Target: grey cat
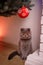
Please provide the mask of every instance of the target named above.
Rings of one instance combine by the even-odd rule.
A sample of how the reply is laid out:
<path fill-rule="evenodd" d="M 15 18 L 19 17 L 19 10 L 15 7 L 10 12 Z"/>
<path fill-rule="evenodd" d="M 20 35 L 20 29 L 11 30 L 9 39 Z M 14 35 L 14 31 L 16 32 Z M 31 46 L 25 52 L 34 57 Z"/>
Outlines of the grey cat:
<path fill-rule="evenodd" d="M 31 52 L 32 54 L 32 44 L 31 40 L 32 36 L 31 38 L 31 33 L 30 28 L 22 28 L 20 34 L 19 47 L 18 51 L 13 52 L 9 55 L 8 60 L 10 60 L 15 56 L 17 55 L 20 56 L 24 61 Z"/>
<path fill-rule="evenodd" d="M 22 59 L 26 59 L 28 54 L 32 53 L 32 44 L 31 40 L 32 36 L 31 38 L 31 32 L 29 28 L 25 29 L 21 29 L 21 32 L 19 44 L 19 51 Z"/>

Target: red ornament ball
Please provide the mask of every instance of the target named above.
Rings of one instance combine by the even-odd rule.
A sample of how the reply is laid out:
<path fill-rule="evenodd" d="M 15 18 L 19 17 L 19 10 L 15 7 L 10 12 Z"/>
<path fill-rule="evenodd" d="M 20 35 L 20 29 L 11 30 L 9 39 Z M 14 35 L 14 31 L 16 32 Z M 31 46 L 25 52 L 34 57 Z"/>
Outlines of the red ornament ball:
<path fill-rule="evenodd" d="M 18 10 L 18 13 L 19 17 L 24 18 L 25 18 L 29 15 L 29 11 L 28 8 L 27 8 L 24 6 Z"/>

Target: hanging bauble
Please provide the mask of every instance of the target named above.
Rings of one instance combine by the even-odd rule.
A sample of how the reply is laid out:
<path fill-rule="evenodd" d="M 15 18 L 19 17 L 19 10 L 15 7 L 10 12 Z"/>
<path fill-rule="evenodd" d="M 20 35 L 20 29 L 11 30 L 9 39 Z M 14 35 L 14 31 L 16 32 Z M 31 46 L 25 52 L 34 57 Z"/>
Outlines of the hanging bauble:
<path fill-rule="evenodd" d="M 18 13 L 19 17 L 24 18 L 26 18 L 29 14 L 29 9 L 24 6 L 18 10 Z"/>

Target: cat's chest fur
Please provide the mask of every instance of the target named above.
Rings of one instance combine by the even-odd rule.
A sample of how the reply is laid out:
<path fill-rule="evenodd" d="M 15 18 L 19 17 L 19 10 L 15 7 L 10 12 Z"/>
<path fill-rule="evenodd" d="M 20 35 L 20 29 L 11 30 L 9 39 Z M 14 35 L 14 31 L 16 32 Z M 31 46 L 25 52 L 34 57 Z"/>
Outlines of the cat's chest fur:
<path fill-rule="evenodd" d="M 27 49 L 29 52 L 31 41 L 32 40 L 27 40 L 23 41 L 25 40 L 20 40 L 20 46 L 22 51 L 23 49 L 26 53 Z"/>

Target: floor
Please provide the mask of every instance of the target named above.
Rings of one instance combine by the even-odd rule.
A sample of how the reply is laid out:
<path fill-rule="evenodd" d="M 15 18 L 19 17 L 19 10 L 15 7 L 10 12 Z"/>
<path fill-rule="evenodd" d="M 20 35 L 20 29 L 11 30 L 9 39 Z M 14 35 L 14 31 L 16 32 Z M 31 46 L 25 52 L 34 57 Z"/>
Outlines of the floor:
<path fill-rule="evenodd" d="M 10 53 L 14 51 L 14 48 L 5 46 L 6 47 L 0 46 L 0 65 L 24 65 L 24 61 L 18 56 L 13 57 L 13 59 L 12 60 L 8 60 L 8 57 Z M 9 45 L 8 44 L 8 46 L 9 46 Z"/>

